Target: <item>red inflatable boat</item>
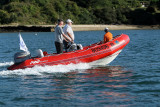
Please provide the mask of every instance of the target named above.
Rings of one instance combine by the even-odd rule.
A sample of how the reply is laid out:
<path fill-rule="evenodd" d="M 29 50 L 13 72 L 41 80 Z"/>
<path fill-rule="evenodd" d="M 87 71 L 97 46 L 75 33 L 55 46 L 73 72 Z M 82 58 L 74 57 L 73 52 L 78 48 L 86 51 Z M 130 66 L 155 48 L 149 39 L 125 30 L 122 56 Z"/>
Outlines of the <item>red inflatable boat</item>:
<path fill-rule="evenodd" d="M 129 42 L 130 40 L 128 35 L 122 34 L 121 35 L 115 36 L 113 40 L 109 42 L 105 43 L 100 42 L 82 48 L 84 49 L 80 50 L 79 50 L 68 52 L 61 54 L 48 54 L 45 52 L 43 52 L 44 56 L 42 57 L 31 57 L 31 58 L 24 61 L 20 63 L 16 63 L 9 67 L 8 66 L 8 70 L 12 70 L 19 69 L 29 68 L 33 67 L 37 65 L 37 66 L 41 66 L 50 65 L 48 66 L 58 65 L 60 64 L 65 65 L 73 63 L 73 64 L 80 63 L 88 63 L 98 65 L 104 65 L 108 64 L 116 58 L 117 56 L 122 50 Z"/>

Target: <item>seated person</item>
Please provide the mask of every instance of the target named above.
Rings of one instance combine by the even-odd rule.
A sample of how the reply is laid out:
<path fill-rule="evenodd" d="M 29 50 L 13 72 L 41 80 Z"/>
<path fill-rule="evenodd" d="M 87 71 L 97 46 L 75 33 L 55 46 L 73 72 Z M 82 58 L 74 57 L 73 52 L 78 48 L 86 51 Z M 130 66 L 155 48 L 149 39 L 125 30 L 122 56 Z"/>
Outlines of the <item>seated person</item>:
<path fill-rule="evenodd" d="M 107 33 L 104 35 L 104 39 L 103 43 L 105 43 L 110 41 L 114 38 L 113 37 L 112 33 L 110 33 L 108 28 L 107 27 L 103 30 Z"/>

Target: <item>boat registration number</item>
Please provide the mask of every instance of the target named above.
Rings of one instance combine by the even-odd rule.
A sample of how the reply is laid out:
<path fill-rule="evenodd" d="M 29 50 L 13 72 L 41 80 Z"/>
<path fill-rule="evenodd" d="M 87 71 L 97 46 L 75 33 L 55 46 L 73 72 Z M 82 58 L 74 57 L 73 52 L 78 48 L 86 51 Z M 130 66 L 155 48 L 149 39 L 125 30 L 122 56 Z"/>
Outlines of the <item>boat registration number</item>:
<path fill-rule="evenodd" d="M 108 45 L 104 45 L 93 49 L 91 49 L 93 53 L 106 49 L 110 48 L 109 47 Z"/>

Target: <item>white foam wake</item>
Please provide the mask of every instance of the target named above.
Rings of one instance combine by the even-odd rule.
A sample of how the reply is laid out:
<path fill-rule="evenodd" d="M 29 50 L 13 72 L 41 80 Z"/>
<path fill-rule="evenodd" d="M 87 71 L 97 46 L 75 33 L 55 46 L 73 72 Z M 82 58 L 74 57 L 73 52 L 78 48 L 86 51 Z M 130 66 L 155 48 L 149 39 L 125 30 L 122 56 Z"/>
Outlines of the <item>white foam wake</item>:
<path fill-rule="evenodd" d="M 13 62 L 3 62 L 5 63 L 0 63 L 0 67 L 4 67 L 9 66 L 13 64 Z"/>
<path fill-rule="evenodd" d="M 43 66 L 36 66 L 32 68 L 29 68 L 16 70 L 10 71 L 12 70 L 4 70 L 0 71 L 0 76 L 13 76 L 18 75 L 16 76 L 31 75 L 37 75 L 41 76 L 42 74 L 42 76 L 46 74 L 62 73 L 65 73 L 70 72 L 76 70 L 81 70 L 90 68 L 92 66 L 88 66 L 90 65 L 86 63 L 78 63 L 80 64 L 75 64 L 63 65 L 47 66 L 41 67 Z"/>

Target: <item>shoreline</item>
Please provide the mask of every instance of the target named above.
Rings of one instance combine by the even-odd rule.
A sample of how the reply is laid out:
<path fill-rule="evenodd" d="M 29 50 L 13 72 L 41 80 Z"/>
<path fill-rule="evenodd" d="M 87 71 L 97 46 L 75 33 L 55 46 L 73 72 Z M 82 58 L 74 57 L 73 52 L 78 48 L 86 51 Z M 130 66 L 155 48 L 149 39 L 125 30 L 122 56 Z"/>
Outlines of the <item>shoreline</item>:
<path fill-rule="evenodd" d="M 148 26 L 144 25 L 72 25 L 73 32 L 74 31 L 89 31 L 104 30 L 105 27 L 107 27 L 111 30 L 136 30 L 151 29 L 160 29 L 160 25 L 152 25 Z M 1 33 L 6 32 L 54 32 L 54 29 L 56 25 L 0 25 L 0 31 Z"/>
<path fill-rule="evenodd" d="M 148 26 L 144 25 L 72 25 L 73 30 L 76 31 L 85 31 L 100 30 L 104 30 L 105 27 L 107 27 L 111 30 L 134 30 L 149 29 L 160 29 L 160 25 L 152 25 Z"/>

